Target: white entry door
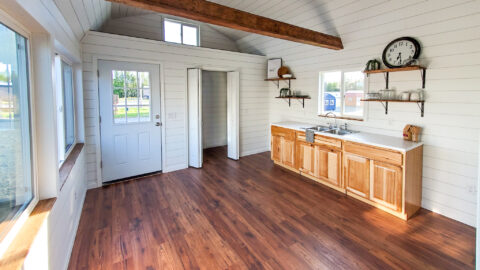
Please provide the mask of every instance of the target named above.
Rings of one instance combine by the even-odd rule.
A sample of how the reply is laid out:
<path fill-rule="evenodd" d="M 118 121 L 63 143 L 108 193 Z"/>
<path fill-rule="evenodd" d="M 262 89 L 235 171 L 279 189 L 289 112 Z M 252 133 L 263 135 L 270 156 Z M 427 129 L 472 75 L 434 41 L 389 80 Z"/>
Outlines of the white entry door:
<path fill-rule="evenodd" d="M 100 124 L 101 134 L 102 181 L 106 182 L 154 172 L 162 170 L 161 149 L 160 85 L 159 78 L 159 65 L 99 60 L 99 71 Z"/>

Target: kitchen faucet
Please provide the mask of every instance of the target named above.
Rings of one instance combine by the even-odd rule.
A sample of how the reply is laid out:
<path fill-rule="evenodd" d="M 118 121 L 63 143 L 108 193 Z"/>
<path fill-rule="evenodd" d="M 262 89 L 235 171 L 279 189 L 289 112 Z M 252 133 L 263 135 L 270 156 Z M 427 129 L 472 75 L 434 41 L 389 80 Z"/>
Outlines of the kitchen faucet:
<path fill-rule="evenodd" d="M 327 116 L 332 115 L 334 119 L 335 123 L 334 127 L 337 128 L 337 118 L 336 114 L 332 112 L 327 112 L 329 113 L 325 114 L 325 117 L 329 117 Z M 333 128 L 331 123 L 329 123 L 329 128 Z"/>

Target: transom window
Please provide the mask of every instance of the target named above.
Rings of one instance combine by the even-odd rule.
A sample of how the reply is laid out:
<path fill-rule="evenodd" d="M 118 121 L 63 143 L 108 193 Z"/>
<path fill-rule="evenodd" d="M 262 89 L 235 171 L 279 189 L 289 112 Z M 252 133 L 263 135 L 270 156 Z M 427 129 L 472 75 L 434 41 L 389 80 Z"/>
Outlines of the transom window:
<path fill-rule="evenodd" d="M 145 122 L 151 121 L 151 97 L 150 76 L 149 72 L 128 71 L 122 70 L 112 70 L 113 92 L 113 118 L 115 124 L 119 124 Z"/>
<path fill-rule="evenodd" d="M 360 71 L 350 71 L 346 72 L 342 71 L 332 71 L 330 72 L 321 72 L 319 75 L 319 100 L 318 113 L 321 115 L 331 112 L 340 117 L 343 116 L 357 118 L 363 118 L 364 111 L 362 99 L 364 94 L 364 74 Z"/>
<path fill-rule="evenodd" d="M 182 44 L 195 46 L 199 46 L 199 35 L 198 26 L 177 21 L 166 19 L 164 21 L 164 40 L 168 42 L 172 42 Z"/>

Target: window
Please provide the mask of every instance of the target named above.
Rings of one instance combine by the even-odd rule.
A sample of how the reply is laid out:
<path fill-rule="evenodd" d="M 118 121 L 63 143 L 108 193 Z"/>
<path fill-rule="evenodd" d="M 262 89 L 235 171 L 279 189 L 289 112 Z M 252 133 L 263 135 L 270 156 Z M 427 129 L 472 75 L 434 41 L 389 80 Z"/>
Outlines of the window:
<path fill-rule="evenodd" d="M 165 41 L 195 46 L 199 46 L 198 26 L 187 24 L 182 22 L 165 19 L 164 22 L 164 35 Z"/>
<path fill-rule="evenodd" d="M 75 143 L 75 114 L 74 97 L 73 74 L 73 66 L 60 56 L 57 56 L 55 64 L 57 69 L 57 105 L 58 109 L 57 116 L 58 139 L 59 161 L 61 164 L 66 158 Z"/>
<path fill-rule="evenodd" d="M 3 241 L 17 219 L 32 201 L 34 197 L 33 187 L 30 124 L 29 84 L 28 39 L 0 23 L 0 39 L 2 43 L 0 53 L 0 241 Z"/>
<path fill-rule="evenodd" d="M 329 72 L 321 72 L 319 76 L 319 102 L 318 113 L 323 115 L 329 112 L 332 112 L 339 117 L 346 116 L 344 117 L 363 118 L 363 102 L 360 100 L 363 98 L 364 90 L 364 74 L 360 71 L 350 71 L 346 72 L 340 71 L 333 71 Z"/>
<path fill-rule="evenodd" d="M 112 70 L 113 94 L 112 96 L 113 100 L 113 114 L 114 124 L 119 124 L 145 122 L 151 121 L 151 104 L 150 99 L 151 99 L 150 76 L 149 72 L 128 71 L 120 70 Z"/>

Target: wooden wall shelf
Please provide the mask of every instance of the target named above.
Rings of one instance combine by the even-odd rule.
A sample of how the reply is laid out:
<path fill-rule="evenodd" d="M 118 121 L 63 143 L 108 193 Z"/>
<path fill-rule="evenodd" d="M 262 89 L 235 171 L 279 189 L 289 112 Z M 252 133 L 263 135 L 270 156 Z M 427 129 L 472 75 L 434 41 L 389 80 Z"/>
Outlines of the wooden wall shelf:
<path fill-rule="evenodd" d="M 285 97 L 274 97 L 278 99 L 283 99 L 288 100 L 289 108 L 291 105 L 291 101 L 292 99 L 297 100 L 301 103 L 303 108 L 304 108 L 305 100 L 306 99 L 310 99 L 312 98 L 305 96 L 307 97 L 292 96 L 289 96 Z"/>
<path fill-rule="evenodd" d="M 269 81 L 274 82 L 277 86 L 277 90 L 279 87 L 280 81 L 284 81 L 288 84 L 288 88 L 291 89 L 291 80 L 295 80 L 297 78 L 293 77 L 291 78 L 277 78 L 265 79 L 265 81 Z"/>
<path fill-rule="evenodd" d="M 415 101 L 407 100 L 409 101 L 401 100 L 391 100 L 373 99 L 361 99 L 361 101 L 368 102 L 379 102 L 384 106 L 385 110 L 385 114 L 388 114 L 388 104 L 389 102 L 408 103 L 416 103 L 418 106 L 421 112 L 421 117 L 424 117 L 424 105 L 425 101 Z"/>
<path fill-rule="evenodd" d="M 376 74 L 383 73 L 385 77 L 386 85 L 386 89 L 389 89 L 389 73 L 393 72 L 397 72 L 412 71 L 418 70 L 421 72 L 422 84 L 422 89 L 426 88 L 425 87 L 426 73 L 426 67 L 416 65 L 412 66 L 410 66 L 399 68 L 390 68 L 375 70 L 364 71 L 365 74 L 367 74 L 367 78 L 370 74 Z"/>

